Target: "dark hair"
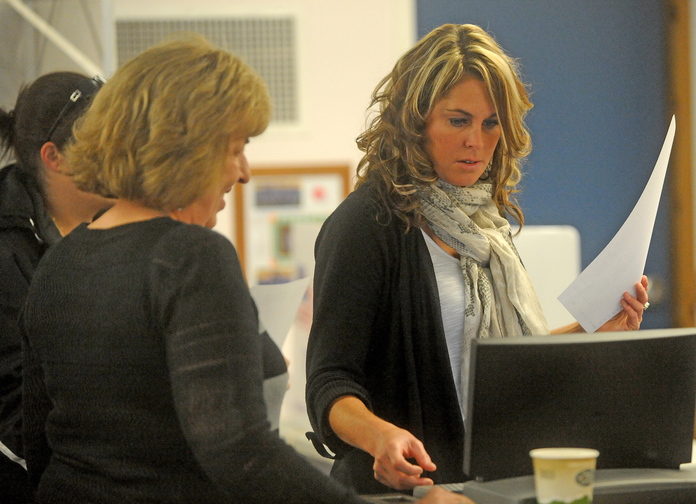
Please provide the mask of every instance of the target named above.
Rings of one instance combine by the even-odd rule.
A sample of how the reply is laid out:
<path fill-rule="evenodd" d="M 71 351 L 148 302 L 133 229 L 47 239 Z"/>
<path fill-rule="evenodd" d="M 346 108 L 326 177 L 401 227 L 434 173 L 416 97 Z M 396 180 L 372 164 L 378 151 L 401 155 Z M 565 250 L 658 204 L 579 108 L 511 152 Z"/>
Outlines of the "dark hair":
<path fill-rule="evenodd" d="M 0 108 L 0 158 L 13 153 L 22 172 L 42 191 L 42 182 L 40 152 L 43 145 L 50 139 L 61 152 L 72 137 L 72 126 L 75 121 L 87 107 L 99 87 L 91 78 L 72 72 L 54 72 L 43 75 L 28 85 L 24 85 L 20 90 L 13 110 L 8 112 Z M 81 96 L 71 103 L 71 98 L 77 90 Z"/>

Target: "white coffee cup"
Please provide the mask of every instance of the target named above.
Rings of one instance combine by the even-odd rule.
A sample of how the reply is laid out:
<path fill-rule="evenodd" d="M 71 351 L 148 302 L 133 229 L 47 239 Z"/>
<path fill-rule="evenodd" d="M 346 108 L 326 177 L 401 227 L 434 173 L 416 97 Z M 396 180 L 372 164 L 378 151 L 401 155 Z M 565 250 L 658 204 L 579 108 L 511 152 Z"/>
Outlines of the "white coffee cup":
<path fill-rule="evenodd" d="M 583 448 L 559 447 L 561 448 L 545 448 L 535 449 L 530 452 L 534 469 L 534 480 L 538 504 L 591 504 L 593 499 L 594 481 L 596 462 L 599 452 L 593 449 Z"/>

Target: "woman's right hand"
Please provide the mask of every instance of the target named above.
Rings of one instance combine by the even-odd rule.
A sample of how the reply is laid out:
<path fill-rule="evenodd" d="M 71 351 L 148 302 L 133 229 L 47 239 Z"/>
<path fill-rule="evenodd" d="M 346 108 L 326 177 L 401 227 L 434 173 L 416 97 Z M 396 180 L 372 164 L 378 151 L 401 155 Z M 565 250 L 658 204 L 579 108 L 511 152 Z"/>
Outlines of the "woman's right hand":
<path fill-rule="evenodd" d="M 385 485 L 398 490 L 410 490 L 417 486 L 433 485 L 433 479 L 421 477 L 424 471 L 435 471 L 436 467 L 420 441 L 408 431 L 378 417 L 371 412 L 362 401 L 353 396 L 343 396 L 334 402 L 329 411 L 329 422 L 333 430 L 343 441 L 368 453 L 374 458 L 373 470 L 375 479 Z"/>
<path fill-rule="evenodd" d="M 379 430 L 379 434 L 373 448 L 370 452 L 375 459 L 373 467 L 375 479 L 383 484 L 398 490 L 411 490 L 417 486 L 432 485 L 433 479 L 421 477 L 424 471 L 433 471 L 437 468 L 426 451 L 423 443 L 407 430 L 398 428 L 394 424 L 386 423 Z"/>
<path fill-rule="evenodd" d="M 409 490 L 418 486 L 433 485 L 433 479 L 422 477 L 423 471 L 434 471 L 436 467 L 420 441 L 408 431 L 397 427 L 390 423 L 386 423 L 378 429 L 379 434 L 373 448 L 369 452 L 375 459 L 373 467 L 375 479 L 388 486 L 400 490 Z"/>
<path fill-rule="evenodd" d="M 418 501 L 419 504 L 475 504 L 475 502 L 465 496 L 447 491 L 438 487 L 433 487 L 426 495 L 424 498 Z"/>

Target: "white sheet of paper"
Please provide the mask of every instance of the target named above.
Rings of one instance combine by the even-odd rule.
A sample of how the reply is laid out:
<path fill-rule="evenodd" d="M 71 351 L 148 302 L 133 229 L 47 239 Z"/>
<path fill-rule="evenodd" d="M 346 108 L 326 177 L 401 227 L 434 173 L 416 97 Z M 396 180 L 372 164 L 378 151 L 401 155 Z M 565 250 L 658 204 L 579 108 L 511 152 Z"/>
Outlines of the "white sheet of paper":
<path fill-rule="evenodd" d="M 622 310 L 619 300 L 626 291 L 635 295 L 634 285 L 639 282 L 644 270 L 659 203 L 676 129 L 676 120 L 673 116 L 663 145 L 652 173 L 640 198 L 629 216 L 620 229 L 605 248 L 560 295 L 558 299 L 587 332 L 594 332 L 607 321 Z"/>
<path fill-rule="evenodd" d="M 309 285 L 310 277 L 279 284 L 262 284 L 251 287 L 250 292 L 257 306 L 261 323 L 277 346 L 281 349 L 295 319 L 297 312 Z"/>

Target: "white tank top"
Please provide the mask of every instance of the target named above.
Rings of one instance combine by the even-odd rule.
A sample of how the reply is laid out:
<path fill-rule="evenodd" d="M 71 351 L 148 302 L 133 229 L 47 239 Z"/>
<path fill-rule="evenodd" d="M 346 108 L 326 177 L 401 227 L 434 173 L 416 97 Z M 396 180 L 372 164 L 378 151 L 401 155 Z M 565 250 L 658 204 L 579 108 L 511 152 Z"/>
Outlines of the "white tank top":
<path fill-rule="evenodd" d="M 429 236 L 423 231 L 424 238 L 429 250 L 435 273 L 439 296 L 443 324 L 452 372 L 463 417 L 466 410 L 467 390 L 462 390 L 462 383 L 461 376 L 463 372 L 467 377 L 469 369 L 462 369 L 463 334 L 465 299 L 465 285 L 459 259 L 450 255 L 444 250 Z M 468 359 L 463 365 L 468 368 Z"/>

